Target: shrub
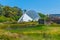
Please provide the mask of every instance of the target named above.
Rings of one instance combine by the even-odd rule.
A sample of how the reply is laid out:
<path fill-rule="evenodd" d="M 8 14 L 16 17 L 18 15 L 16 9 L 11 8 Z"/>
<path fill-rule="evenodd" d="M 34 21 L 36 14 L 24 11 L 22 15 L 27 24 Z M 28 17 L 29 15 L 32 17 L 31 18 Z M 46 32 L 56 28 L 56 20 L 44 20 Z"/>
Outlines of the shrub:
<path fill-rule="evenodd" d="M 3 16 L 0 16 L 0 22 L 6 22 L 7 20 L 7 18 Z"/>

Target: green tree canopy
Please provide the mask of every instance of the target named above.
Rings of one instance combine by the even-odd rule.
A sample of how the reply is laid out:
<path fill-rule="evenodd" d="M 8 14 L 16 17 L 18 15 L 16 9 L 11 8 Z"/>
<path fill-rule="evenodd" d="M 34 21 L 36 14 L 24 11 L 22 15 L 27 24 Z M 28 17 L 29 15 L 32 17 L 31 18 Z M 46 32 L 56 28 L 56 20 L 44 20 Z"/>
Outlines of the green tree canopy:
<path fill-rule="evenodd" d="M 8 6 L 4 6 L 0 4 L 0 16 L 4 16 L 4 17 L 12 19 L 16 21 L 21 17 L 22 13 L 22 9 L 15 6 L 13 7 Z"/>
<path fill-rule="evenodd" d="M 41 14 L 43 13 L 38 13 L 41 18 L 45 18 L 47 16 L 43 14 Z"/>

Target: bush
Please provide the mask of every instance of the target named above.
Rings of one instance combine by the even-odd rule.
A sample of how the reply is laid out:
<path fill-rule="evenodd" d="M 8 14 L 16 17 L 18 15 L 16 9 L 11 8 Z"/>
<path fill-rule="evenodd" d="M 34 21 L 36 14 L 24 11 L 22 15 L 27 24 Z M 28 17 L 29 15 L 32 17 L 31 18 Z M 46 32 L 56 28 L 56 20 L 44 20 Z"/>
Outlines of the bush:
<path fill-rule="evenodd" d="M 6 22 L 7 20 L 7 18 L 3 16 L 0 16 L 0 22 Z"/>
<path fill-rule="evenodd" d="M 0 25 L 0 29 L 4 29 L 9 28 L 14 29 L 21 28 L 25 28 L 34 27 L 39 24 L 36 23 L 34 22 L 23 23 L 11 22 L 10 23 L 8 22 L 6 23 L 1 23 Z"/>

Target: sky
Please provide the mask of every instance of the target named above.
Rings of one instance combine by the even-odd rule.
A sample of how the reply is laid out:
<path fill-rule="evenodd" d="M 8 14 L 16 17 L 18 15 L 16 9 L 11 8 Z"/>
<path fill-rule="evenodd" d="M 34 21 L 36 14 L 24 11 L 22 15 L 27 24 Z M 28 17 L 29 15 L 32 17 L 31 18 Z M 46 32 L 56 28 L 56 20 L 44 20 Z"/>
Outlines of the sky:
<path fill-rule="evenodd" d="M 5 7 L 7 5 L 12 7 L 15 6 L 16 6 L 22 9 L 23 11 L 25 9 L 30 10 L 34 10 L 38 12 L 40 12 L 44 14 L 60 14 L 60 0 L 0 0 L 0 4 L 4 5 Z"/>

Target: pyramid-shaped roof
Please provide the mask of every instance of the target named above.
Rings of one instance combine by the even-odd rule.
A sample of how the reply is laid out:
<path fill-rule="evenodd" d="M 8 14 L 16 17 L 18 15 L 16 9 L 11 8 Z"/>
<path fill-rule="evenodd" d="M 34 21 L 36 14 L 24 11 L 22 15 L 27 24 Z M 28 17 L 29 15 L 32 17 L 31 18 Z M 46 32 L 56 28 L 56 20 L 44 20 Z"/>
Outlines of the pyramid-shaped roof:
<path fill-rule="evenodd" d="M 37 12 L 34 11 L 34 10 L 30 10 L 25 13 L 33 19 L 33 20 L 37 19 L 41 18 L 40 17 Z"/>
<path fill-rule="evenodd" d="M 18 22 L 22 22 L 25 21 L 23 22 L 34 21 L 38 21 L 38 20 L 40 17 L 37 12 L 33 11 L 34 10 L 30 10 L 28 11 L 23 13 L 23 14 L 18 21 Z"/>

